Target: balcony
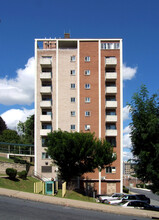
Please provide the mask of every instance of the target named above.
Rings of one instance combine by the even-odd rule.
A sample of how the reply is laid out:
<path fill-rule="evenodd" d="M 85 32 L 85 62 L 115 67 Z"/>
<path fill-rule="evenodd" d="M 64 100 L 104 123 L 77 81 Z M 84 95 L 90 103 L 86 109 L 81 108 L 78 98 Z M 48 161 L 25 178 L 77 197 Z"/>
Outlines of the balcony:
<path fill-rule="evenodd" d="M 115 57 L 106 57 L 106 62 L 105 60 L 106 65 L 117 65 L 117 58 Z"/>
<path fill-rule="evenodd" d="M 52 104 L 52 101 L 41 101 L 40 103 L 40 107 L 47 108 L 51 108 Z"/>
<path fill-rule="evenodd" d="M 109 137 L 113 136 L 117 136 L 117 130 L 115 129 L 116 130 L 112 129 L 107 129 L 105 133 L 106 136 L 111 136 Z"/>
<path fill-rule="evenodd" d="M 43 122 L 51 122 L 52 118 L 51 115 L 40 115 L 40 121 Z"/>
<path fill-rule="evenodd" d="M 52 90 L 51 86 L 42 86 L 40 89 L 40 93 L 46 94 L 50 94 Z"/>
<path fill-rule="evenodd" d="M 113 80 L 117 79 L 117 73 L 115 72 L 106 72 L 105 77 L 105 79 L 109 80 L 113 79 Z"/>
<path fill-rule="evenodd" d="M 106 101 L 106 103 L 105 107 L 108 108 L 117 108 L 117 101 Z"/>
<path fill-rule="evenodd" d="M 116 94 L 117 92 L 117 87 L 115 86 L 110 86 L 105 88 L 105 92 L 109 94 Z"/>
<path fill-rule="evenodd" d="M 107 123 L 108 122 L 117 122 L 117 115 L 106 115 L 105 119 Z"/>
<path fill-rule="evenodd" d="M 53 130 L 49 129 L 41 129 L 40 132 L 40 136 L 48 136 L 46 135 L 52 131 Z"/>
<path fill-rule="evenodd" d="M 45 79 L 43 80 L 47 79 L 45 80 L 51 79 L 52 75 L 51 72 L 44 72 L 40 73 L 40 79 Z"/>
<path fill-rule="evenodd" d="M 47 66 L 51 66 L 52 65 L 52 61 L 51 57 L 41 57 L 40 60 L 40 65 Z"/>

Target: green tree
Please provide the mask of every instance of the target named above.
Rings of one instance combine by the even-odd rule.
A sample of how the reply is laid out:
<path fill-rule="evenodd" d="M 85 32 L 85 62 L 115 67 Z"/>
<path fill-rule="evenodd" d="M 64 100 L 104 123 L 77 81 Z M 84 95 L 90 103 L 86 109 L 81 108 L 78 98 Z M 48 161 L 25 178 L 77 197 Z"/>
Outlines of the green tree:
<path fill-rule="evenodd" d="M 1 118 L 3 117 L 0 117 L 0 134 L 2 134 L 3 130 L 6 130 L 7 128 L 5 121 Z"/>
<path fill-rule="evenodd" d="M 19 121 L 21 122 L 19 122 L 17 128 L 19 133 L 21 137 L 21 143 L 26 144 L 34 144 L 34 115 L 33 115 L 29 117 L 28 117 L 26 121 L 24 122 Z"/>
<path fill-rule="evenodd" d="M 8 130 L 4 130 L 0 136 L 0 142 L 15 143 L 19 143 L 20 141 L 20 137 L 17 132 L 18 131 L 12 130 L 6 129 Z"/>
<path fill-rule="evenodd" d="M 46 141 L 46 146 L 48 147 L 47 152 L 51 157 L 53 159 L 53 163 L 57 165 L 59 170 L 60 177 L 66 182 L 70 182 L 72 178 L 79 176 L 87 172 L 94 172 L 94 169 L 99 167 L 103 168 L 105 165 L 109 164 L 115 160 L 112 154 L 113 153 L 113 149 L 110 144 L 105 141 L 100 141 L 94 138 L 94 134 L 90 133 L 86 133 L 78 132 L 71 133 L 64 131 L 59 130 L 52 133 L 48 134 Z"/>
<path fill-rule="evenodd" d="M 145 182 L 151 181 L 153 184 L 153 188 L 152 186 L 153 191 L 159 191 L 159 105 L 158 98 L 157 94 L 154 94 L 150 97 L 147 89 L 145 85 L 143 85 L 138 93 L 135 93 L 130 104 L 130 111 L 132 118 L 132 123 L 130 124 L 131 128 L 132 153 L 136 159 L 136 164 L 135 168 L 138 178 Z"/>

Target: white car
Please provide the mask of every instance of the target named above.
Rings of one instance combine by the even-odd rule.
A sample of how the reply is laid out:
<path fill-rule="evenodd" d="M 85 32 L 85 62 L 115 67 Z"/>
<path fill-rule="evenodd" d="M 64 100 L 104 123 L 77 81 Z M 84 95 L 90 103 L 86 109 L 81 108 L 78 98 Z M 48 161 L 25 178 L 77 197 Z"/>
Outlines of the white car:
<path fill-rule="evenodd" d="M 114 199 L 104 200 L 104 202 L 102 203 L 113 205 L 117 205 L 121 203 L 122 202 L 122 198 L 117 198 L 119 199 Z"/>
<path fill-rule="evenodd" d="M 103 203 L 106 203 L 106 200 L 117 200 L 123 197 L 125 194 L 121 193 L 115 193 L 113 194 L 111 195 L 113 196 L 101 196 L 99 197 L 99 201 Z"/>

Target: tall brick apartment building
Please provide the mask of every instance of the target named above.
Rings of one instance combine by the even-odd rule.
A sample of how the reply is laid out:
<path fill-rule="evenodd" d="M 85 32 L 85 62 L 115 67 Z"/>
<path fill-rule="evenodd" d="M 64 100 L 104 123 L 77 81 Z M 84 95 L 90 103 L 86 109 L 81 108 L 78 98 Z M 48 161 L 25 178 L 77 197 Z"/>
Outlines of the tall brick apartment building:
<path fill-rule="evenodd" d="M 75 131 L 94 132 L 98 138 L 104 138 L 113 145 L 114 151 L 117 155 L 117 160 L 112 164 L 107 167 L 100 172 L 97 170 L 93 173 L 85 174 L 83 180 L 85 186 L 94 188 L 99 193 L 109 193 L 122 191 L 122 102 L 122 39 L 71 39 L 68 33 L 64 38 L 55 39 L 35 39 L 36 80 L 35 99 L 35 173 L 44 177 L 50 178 L 52 177 L 56 178 L 57 174 L 57 168 L 52 165 L 52 161 L 46 153 L 44 142 L 47 135 L 50 131 L 61 129 L 67 131 Z"/>

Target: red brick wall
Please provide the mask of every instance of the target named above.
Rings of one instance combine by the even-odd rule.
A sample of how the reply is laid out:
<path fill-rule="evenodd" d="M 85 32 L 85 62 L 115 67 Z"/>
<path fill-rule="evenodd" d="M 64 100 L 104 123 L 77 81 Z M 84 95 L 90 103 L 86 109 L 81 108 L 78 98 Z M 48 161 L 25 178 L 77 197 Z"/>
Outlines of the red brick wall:
<path fill-rule="evenodd" d="M 99 114 L 99 104 L 98 93 L 99 95 L 98 89 L 99 91 L 98 84 L 98 42 L 80 42 L 80 130 L 84 130 L 86 124 L 89 124 L 91 127 L 90 131 L 95 133 L 95 134 L 98 138 L 99 130 L 99 122 L 98 118 Z M 88 91 L 84 87 L 86 83 L 90 83 L 91 87 Z M 89 117 L 85 117 L 85 111 L 89 111 L 91 112 L 91 116 Z M 90 75 L 85 77 L 84 72 L 85 70 L 90 70 Z M 89 104 L 85 102 L 85 97 L 90 97 L 91 101 Z M 90 56 L 90 62 L 85 62 L 84 58 L 87 56 Z"/>
<path fill-rule="evenodd" d="M 95 132 L 95 136 L 99 137 L 99 89 L 98 85 L 99 81 L 98 74 L 98 42 L 80 42 L 80 130 L 84 130 L 85 124 L 91 124 L 91 132 Z M 106 174 L 105 169 L 103 169 L 101 175 L 106 177 L 106 179 L 117 180 L 116 184 L 116 188 L 117 192 L 120 192 L 120 182 L 118 182 L 120 178 L 120 110 L 123 106 L 120 106 L 120 50 L 101 50 L 101 137 L 105 139 L 105 80 L 105 57 L 114 56 L 117 58 L 117 67 L 116 65 L 117 78 L 116 82 L 117 90 L 116 98 L 118 107 L 117 106 L 116 112 L 118 119 L 116 125 L 118 132 L 116 139 L 116 146 L 113 151 L 117 153 L 117 160 L 110 165 L 116 167 L 116 173 L 112 174 Z M 94 173 L 87 173 L 83 175 L 83 178 L 88 180 L 95 179 L 97 180 L 99 177 L 98 169 L 96 169 Z M 102 193 L 106 193 L 107 187 L 107 182 L 102 182 L 101 187 Z M 85 90 L 84 88 L 85 83 L 91 83 L 91 90 Z M 85 97 L 91 97 L 91 104 L 85 104 Z M 87 70 L 88 68 L 91 72 L 90 76 L 84 76 L 84 70 Z M 91 111 L 91 117 L 85 117 L 85 111 Z M 90 62 L 85 62 L 84 59 L 85 56 L 90 56 Z M 94 186 L 98 192 L 98 182 L 96 181 Z"/>

